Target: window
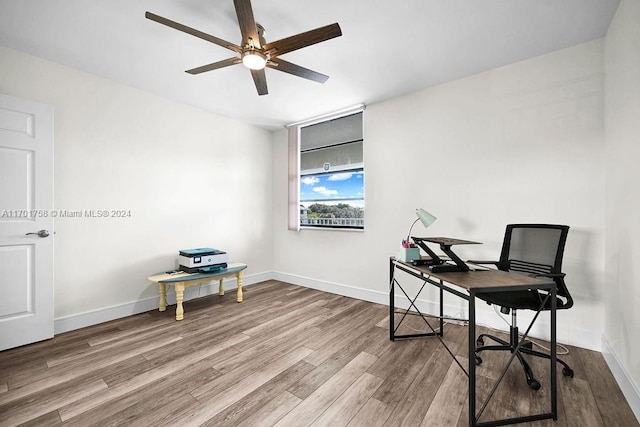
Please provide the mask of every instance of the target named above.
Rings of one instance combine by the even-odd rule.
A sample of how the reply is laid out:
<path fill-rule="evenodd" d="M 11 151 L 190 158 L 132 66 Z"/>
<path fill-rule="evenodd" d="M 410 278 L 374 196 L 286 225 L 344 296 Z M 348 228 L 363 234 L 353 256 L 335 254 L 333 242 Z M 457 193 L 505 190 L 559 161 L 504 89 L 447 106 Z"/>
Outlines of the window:
<path fill-rule="evenodd" d="M 362 112 L 360 108 L 358 112 L 324 121 L 306 125 L 300 125 L 299 130 L 296 134 L 299 141 L 298 148 L 297 193 L 299 210 L 296 214 L 299 227 L 358 229 L 364 229 L 364 173 L 363 150 Z"/>
<path fill-rule="evenodd" d="M 300 226 L 321 226 L 355 228 L 364 228 L 364 170 L 360 168 L 340 172 L 321 174 L 311 174 L 301 175 L 300 198 Z"/>

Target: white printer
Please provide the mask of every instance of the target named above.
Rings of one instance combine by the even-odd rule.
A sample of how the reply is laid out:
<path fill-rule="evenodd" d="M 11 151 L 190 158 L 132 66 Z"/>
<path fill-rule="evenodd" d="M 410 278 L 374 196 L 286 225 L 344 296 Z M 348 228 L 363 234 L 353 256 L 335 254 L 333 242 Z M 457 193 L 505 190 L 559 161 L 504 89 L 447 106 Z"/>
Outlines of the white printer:
<path fill-rule="evenodd" d="M 228 257 L 227 253 L 218 249 L 208 248 L 196 248 L 192 249 L 179 250 L 179 260 L 180 270 L 190 273 L 203 272 L 212 272 L 223 269 L 227 267 Z"/>

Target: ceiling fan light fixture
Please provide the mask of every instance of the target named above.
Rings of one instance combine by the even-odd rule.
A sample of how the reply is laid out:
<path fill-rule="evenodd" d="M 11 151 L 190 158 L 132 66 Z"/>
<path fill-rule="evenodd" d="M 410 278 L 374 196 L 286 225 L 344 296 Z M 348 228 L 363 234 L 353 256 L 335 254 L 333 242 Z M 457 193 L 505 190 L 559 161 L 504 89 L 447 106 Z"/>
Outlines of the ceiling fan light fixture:
<path fill-rule="evenodd" d="M 260 70 L 265 68 L 268 59 L 266 55 L 262 52 L 258 50 L 254 49 L 247 49 L 242 54 L 242 61 L 245 66 L 250 69 L 255 70 Z"/>

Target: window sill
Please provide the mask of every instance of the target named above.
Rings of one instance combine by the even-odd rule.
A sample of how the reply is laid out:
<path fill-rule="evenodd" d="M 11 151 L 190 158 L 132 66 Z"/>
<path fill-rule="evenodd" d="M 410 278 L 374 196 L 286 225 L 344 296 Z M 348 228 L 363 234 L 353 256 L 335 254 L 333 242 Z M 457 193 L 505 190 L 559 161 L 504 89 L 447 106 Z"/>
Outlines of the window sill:
<path fill-rule="evenodd" d="M 364 228 L 356 227 L 342 227 L 320 226 L 310 226 L 306 225 L 302 226 L 301 224 L 300 229 L 301 230 L 316 230 L 339 231 L 343 231 L 360 232 L 364 232 Z"/>

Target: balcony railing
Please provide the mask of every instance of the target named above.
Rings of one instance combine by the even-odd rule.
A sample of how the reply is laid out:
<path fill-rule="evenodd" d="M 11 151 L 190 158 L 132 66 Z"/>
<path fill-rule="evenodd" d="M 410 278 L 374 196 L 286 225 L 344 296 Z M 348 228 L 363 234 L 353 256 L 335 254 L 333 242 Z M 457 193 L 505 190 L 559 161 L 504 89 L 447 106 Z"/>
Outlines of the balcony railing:
<path fill-rule="evenodd" d="M 300 222 L 301 226 L 310 226 L 343 227 L 353 227 L 364 228 L 364 218 L 301 218 Z"/>

